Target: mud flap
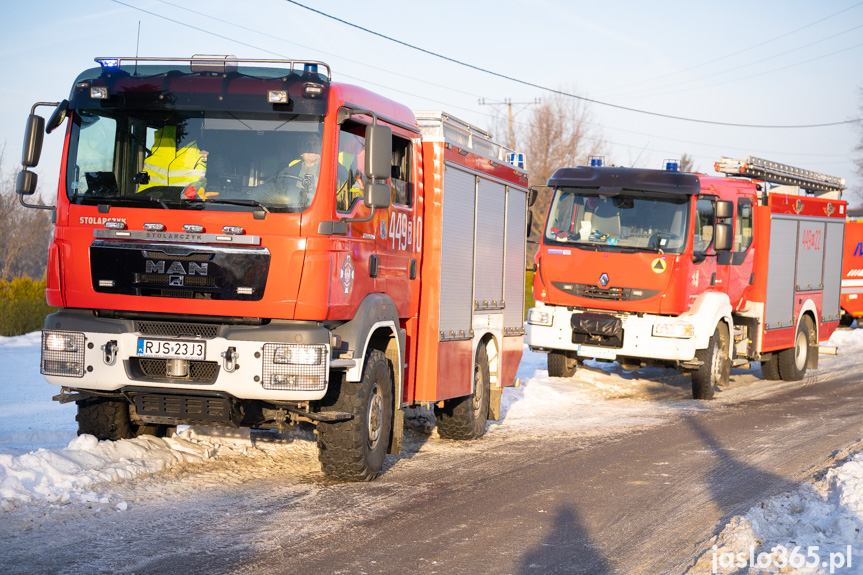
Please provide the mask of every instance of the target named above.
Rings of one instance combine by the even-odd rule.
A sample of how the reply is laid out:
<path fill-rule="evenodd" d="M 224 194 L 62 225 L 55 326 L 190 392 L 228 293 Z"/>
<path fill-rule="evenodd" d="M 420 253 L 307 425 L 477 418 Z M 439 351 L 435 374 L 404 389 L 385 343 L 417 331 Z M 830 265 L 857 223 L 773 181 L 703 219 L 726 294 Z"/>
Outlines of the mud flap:
<path fill-rule="evenodd" d="M 807 356 L 807 369 L 818 370 L 819 348 L 821 347 L 817 344 L 815 345 L 810 345 Z"/>
<path fill-rule="evenodd" d="M 394 412 L 392 430 L 388 452 L 388 454 L 395 455 L 400 455 L 401 453 L 404 428 L 404 411 L 400 409 L 396 409 Z"/>
<path fill-rule="evenodd" d="M 495 421 L 500 421 L 500 413 L 502 393 L 502 388 L 491 388 L 489 398 L 489 409 L 488 420 Z"/>

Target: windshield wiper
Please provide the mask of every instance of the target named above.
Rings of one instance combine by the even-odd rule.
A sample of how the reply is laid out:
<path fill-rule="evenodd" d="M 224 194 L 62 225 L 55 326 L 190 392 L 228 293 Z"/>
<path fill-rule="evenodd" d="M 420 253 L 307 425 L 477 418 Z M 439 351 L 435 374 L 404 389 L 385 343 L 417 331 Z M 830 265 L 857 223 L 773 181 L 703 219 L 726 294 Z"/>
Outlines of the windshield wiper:
<path fill-rule="evenodd" d="M 127 195 L 123 196 L 95 197 L 91 198 L 84 196 L 78 196 L 84 200 L 91 200 L 98 204 L 105 204 L 109 205 L 120 204 L 131 204 L 136 203 L 153 204 L 157 204 L 163 209 L 169 209 L 168 205 L 161 199 L 146 195 Z"/>
<path fill-rule="evenodd" d="M 267 206 L 267 205 L 257 200 L 251 199 L 229 199 L 225 198 L 221 199 L 213 198 L 205 201 L 199 200 L 186 200 L 192 203 L 199 203 L 204 204 L 208 203 L 213 204 L 215 203 L 222 204 L 255 207 L 262 209 L 265 213 L 271 213 Z"/>
<path fill-rule="evenodd" d="M 622 246 L 618 245 L 617 247 L 638 252 L 646 252 L 662 254 L 666 253 L 662 248 L 658 248 L 646 246 L 639 247 L 635 246 Z"/>

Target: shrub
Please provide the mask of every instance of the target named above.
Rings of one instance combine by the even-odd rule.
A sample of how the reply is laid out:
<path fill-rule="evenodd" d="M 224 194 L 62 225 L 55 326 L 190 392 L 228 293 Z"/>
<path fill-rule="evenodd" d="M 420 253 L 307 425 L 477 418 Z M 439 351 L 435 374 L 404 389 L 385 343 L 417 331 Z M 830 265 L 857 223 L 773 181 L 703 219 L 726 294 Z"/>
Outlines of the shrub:
<path fill-rule="evenodd" d="M 20 335 L 41 329 L 45 318 L 49 314 L 57 309 L 47 305 L 45 298 L 46 280 L 33 280 L 27 277 L 21 277 L 10 282 L 0 281 L 0 335 L 5 336 Z"/>

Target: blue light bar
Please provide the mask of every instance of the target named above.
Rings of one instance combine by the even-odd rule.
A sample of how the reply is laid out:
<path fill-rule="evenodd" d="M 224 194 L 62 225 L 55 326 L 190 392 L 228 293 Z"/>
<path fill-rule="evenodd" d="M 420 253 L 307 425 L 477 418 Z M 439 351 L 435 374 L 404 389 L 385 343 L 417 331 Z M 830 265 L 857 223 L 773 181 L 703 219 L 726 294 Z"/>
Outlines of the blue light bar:
<path fill-rule="evenodd" d="M 507 155 L 507 160 L 509 164 L 513 166 L 518 168 L 523 169 L 525 164 L 525 155 L 521 153 L 511 153 Z"/>
<path fill-rule="evenodd" d="M 119 59 L 115 58 L 97 58 L 96 61 L 104 68 L 115 68 L 119 67 Z"/>
<path fill-rule="evenodd" d="M 590 157 L 590 167 L 602 167 L 603 163 L 603 158 L 600 156 L 592 156 L 594 157 Z"/>
<path fill-rule="evenodd" d="M 665 170 L 667 171 L 671 171 L 675 172 L 679 171 L 679 164 L 677 161 L 673 160 L 667 160 L 665 163 Z"/>
<path fill-rule="evenodd" d="M 318 72 L 318 68 L 317 64 L 312 64 L 306 63 L 304 66 L 304 73 L 309 74 L 317 74 Z"/>

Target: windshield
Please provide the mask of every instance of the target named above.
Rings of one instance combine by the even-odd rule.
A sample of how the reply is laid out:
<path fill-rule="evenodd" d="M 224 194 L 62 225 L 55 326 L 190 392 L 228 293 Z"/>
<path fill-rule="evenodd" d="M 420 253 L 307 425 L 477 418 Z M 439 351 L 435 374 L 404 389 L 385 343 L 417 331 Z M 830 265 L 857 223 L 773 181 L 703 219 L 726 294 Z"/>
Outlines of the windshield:
<path fill-rule="evenodd" d="M 563 244 L 595 249 L 630 249 L 663 253 L 682 253 L 686 244 L 689 204 L 689 195 L 668 195 L 625 190 L 613 195 L 599 195 L 596 189 L 570 188 L 558 188 L 553 199 L 544 236 L 547 244 L 556 245 Z"/>
<path fill-rule="evenodd" d="M 264 208 L 272 212 L 301 212 L 310 205 L 316 192 L 320 169 L 322 117 L 293 114 L 250 112 L 166 110 L 111 108 L 75 110 L 67 167 L 67 195 L 74 204 L 120 204 L 173 209 L 201 209 L 244 210 Z"/>

